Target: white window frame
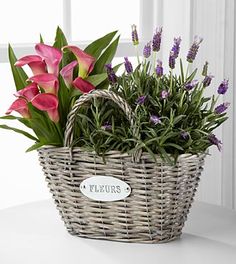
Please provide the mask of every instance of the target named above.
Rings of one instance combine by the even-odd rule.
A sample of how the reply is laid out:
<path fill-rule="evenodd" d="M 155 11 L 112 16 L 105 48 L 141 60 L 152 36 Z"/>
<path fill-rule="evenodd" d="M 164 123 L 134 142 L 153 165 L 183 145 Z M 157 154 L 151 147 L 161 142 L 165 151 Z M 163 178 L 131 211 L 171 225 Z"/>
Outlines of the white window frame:
<path fill-rule="evenodd" d="M 161 18 L 161 4 L 163 0 L 155 1 L 157 0 L 138 0 L 137 2 L 140 6 L 140 12 L 139 16 L 140 24 L 139 35 L 143 37 L 140 40 L 140 46 L 143 47 L 145 42 L 152 36 L 153 29 L 155 21 L 154 18 L 155 17 Z M 81 48 L 85 48 L 89 43 L 88 41 L 80 41 L 78 42 L 72 41 L 72 23 L 71 0 L 62 0 L 61 5 L 62 3 L 63 9 L 63 14 L 62 29 L 66 36 L 69 43 L 80 46 Z M 119 45 L 117 50 L 116 57 L 135 56 L 135 52 L 133 48 L 130 44 L 130 40 L 126 40 L 122 39 L 119 43 Z M 34 44 L 32 43 L 25 44 L 21 43 L 17 44 L 12 43 L 15 52 L 17 57 L 20 57 L 25 55 L 34 53 Z M 7 44 L 2 44 L 0 47 L 0 63 L 4 63 L 8 62 Z M 156 14 L 155 10 L 159 10 L 158 15 Z M 158 21 L 158 24 L 161 24 L 160 21 Z"/>

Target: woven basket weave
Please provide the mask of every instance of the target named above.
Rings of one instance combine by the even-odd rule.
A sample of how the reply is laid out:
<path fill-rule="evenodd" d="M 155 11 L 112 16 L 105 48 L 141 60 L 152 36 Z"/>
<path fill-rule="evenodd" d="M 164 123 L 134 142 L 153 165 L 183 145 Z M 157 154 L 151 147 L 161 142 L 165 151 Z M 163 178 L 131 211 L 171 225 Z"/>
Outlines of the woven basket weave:
<path fill-rule="evenodd" d="M 116 151 L 111 151 L 105 154 L 106 165 L 100 156 L 92 152 L 87 152 L 77 147 L 71 148 L 73 140 L 73 129 L 77 112 L 81 105 L 95 97 L 103 97 L 116 102 L 118 106 L 122 108 L 130 122 L 132 127 L 134 123 L 131 109 L 125 101 L 114 93 L 106 91 L 94 91 L 79 98 L 68 116 L 68 120 L 65 133 L 65 147 L 45 147 L 38 150 L 40 162 L 55 202 L 68 231 L 72 234 L 82 237 L 94 238 L 129 242 L 158 243 L 170 241 L 179 237 L 194 197 L 204 161 L 205 154 L 197 155 L 186 154 L 180 155 L 175 166 L 167 165 L 158 155 L 156 163 L 147 153 L 137 153 L 133 156 Z M 131 187 L 131 194 L 123 200 L 108 202 L 95 201 L 84 196 L 80 190 L 80 182 L 92 176 L 112 176 L 124 181 Z"/>

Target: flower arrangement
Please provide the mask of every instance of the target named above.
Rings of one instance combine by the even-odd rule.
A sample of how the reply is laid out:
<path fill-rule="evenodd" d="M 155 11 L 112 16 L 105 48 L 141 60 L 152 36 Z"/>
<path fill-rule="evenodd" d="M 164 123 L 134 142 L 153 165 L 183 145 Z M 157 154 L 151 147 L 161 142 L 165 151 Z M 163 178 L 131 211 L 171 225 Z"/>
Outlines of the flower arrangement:
<path fill-rule="evenodd" d="M 208 73 L 208 61 L 204 65 L 201 78 L 196 80 L 197 68 L 190 73 L 190 66 L 196 57 L 202 39 L 196 36 L 186 56 L 188 66 L 185 72 L 181 58 L 179 61 L 180 75 L 174 73 L 180 50 L 181 37 L 174 38 L 174 42 L 169 55 L 169 69 L 163 69 L 162 61 L 156 57 L 161 47 L 162 33 L 162 28 L 158 28 L 154 34 L 152 40 L 146 44 L 143 50 L 143 56 L 139 56 L 139 40 L 136 25 L 132 25 L 132 41 L 136 50 L 138 67 L 134 68 L 128 57 L 124 58 L 125 71 L 121 76 L 117 76 L 116 72 L 121 65 L 113 67 L 111 63 L 117 48 L 119 37 L 113 40 L 117 32 L 113 32 L 93 42 L 84 50 L 68 44 L 62 31 L 58 28 L 55 42 L 53 46 L 45 45 L 41 37 L 41 42 L 34 47 L 38 55 L 30 55 L 17 60 L 10 45 L 9 48 L 9 57 L 17 91 L 15 95 L 17 98 L 12 104 L 2 119 L 17 120 L 33 130 L 34 134 L 4 125 L 0 125 L 1 128 L 10 129 L 22 134 L 35 141 L 35 144 L 27 150 L 33 150 L 45 145 L 63 146 L 64 132 L 68 114 L 77 98 L 96 89 L 108 89 L 116 93 L 126 100 L 133 110 L 136 128 L 138 132 L 135 137 L 131 132 L 130 125 L 122 111 L 113 103 L 105 99 L 94 99 L 93 104 L 86 105 L 79 111 L 75 131 L 76 139 L 72 145 L 90 150 L 94 150 L 99 154 L 103 154 L 111 150 L 118 150 L 122 152 L 132 152 L 141 149 L 147 152 L 155 159 L 156 154 L 160 155 L 163 159 L 171 163 L 181 154 L 186 153 L 195 154 L 205 152 L 211 145 L 215 145 L 221 150 L 221 142 L 212 132 L 227 119 L 226 111 L 229 106 L 227 102 L 217 105 L 218 97 L 226 93 L 228 86 L 228 80 L 222 80 L 217 90 L 218 96 L 204 97 L 204 91 L 210 86 L 213 76 Z M 28 64 L 34 74 L 29 78 L 21 67 Z M 14 111 L 18 112 L 22 117 L 10 115 Z"/>

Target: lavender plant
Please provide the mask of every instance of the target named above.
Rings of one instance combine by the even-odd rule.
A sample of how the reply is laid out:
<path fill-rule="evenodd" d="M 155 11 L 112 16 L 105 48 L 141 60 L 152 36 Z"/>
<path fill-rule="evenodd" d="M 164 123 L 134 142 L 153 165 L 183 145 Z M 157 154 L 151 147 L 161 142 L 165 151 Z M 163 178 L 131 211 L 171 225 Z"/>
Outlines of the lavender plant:
<path fill-rule="evenodd" d="M 228 80 L 223 80 L 217 89 L 218 96 L 214 95 L 208 98 L 204 94 L 205 90 L 208 89 L 214 76 L 208 73 L 208 61 L 204 65 L 201 78 L 196 79 L 197 73 L 197 68 L 190 73 L 188 66 L 185 72 L 181 58 L 177 63 L 180 50 L 181 37 L 174 38 L 174 43 L 170 51 L 168 64 L 169 68 L 163 69 L 163 65 L 161 60 L 156 58 L 160 49 L 162 29 L 156 30 L 152 40 L 146 44 L 143 50 L 143 59 L 138 54 L 138 45 L 139 47 L 138 35 L 136 26 L 133 26 L 132 35 L 132 40 L 138 56 L 138 65 L 135 69 L 127 57 L 124 58 L 125 72 L 120 76 L 116 76 L 112 70 L 112 65 L 107 65 L 108 80 L 110 81 L 110 89 L 118 94 L 126 100 L 133 109 L 135 120 L 135 125 L 139 132 L 137 136 L 132 135 L 129 123 L 126 119 L 123 112 L 111 102 L 104 100 L 97 100 L 87 109 L 83 109 L 84 113 L 79 114 L 82 119 L 82 125 L 78 124 L 80 134 L 78 135 L 84 139 L 80 142 L 80 146 L 85 145 L 95 150 L 99 153 L 103 153 L 109 150 L 119 150 L 125 152 L 130 152 L 141 149 L 150 153 L 155 160 L 156 153 L 161 156 L 164 160 L 172 163 L 180 154 L 187 153 L 195 154 L 205 152 L 211 145 L 215 145 L 221 151 L 222 142 L 214 135 L 214 130 L 227 120 L 226 111 L 229 106 L 228 102 L 217 105 L 218 98 L 225 94 L 228 88 Z M 189 65 L 193 63 L 198 52 L 202 39 L 196 36 L 185 58 Z M 180 75 L 174 73 L 174 69 L 179 65 L 180 71 Z M 151 56 L 153 60 L 145 60 Z M 154 64 L 149 61 L 154 61 Z"/>

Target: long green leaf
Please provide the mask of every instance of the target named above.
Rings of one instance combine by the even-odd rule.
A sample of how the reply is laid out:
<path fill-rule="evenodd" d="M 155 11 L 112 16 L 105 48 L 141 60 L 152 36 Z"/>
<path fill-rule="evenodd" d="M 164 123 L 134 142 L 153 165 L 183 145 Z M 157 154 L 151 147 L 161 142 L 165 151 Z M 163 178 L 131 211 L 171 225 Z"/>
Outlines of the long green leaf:
<path fill-rule="evenodd" d="M 7 115 L 9 116 L 4 116 L 0 117 L 0 119 L 9 120 L 17 120 L 22 123 L 26 126 L 30 128 L 32 128 L 30 123 L 29 120 L 21 117 L 16 117 L 12 115 Z"/>
<path fill-rule="evenodd" d="M 120 36 L 118 36 L 106 49 L 99 58 L 95 64 L 94 68 L 92 73 L 95 74 L 103 72 L 105 72 L 105 65 L 111 62 L 113 58 L 115 55 L 117 48 Z"/>
<path fill-rule="evenodd" d="M 0 128 L 8 130 L 11 130 L 15 132 L 23 135 L 33 140 L 37 141 L 39 140 L 27 132 L 24 131 L 20 129 L 15 128 L 5 125 L 0 125 Z"/>
<path fill-rule="evenodd" d="M 55 39 L 55 41 L 53 45 L 54 47 L 59 49 L 60 51 L 64 46 L 68 45 L 67 39 L 66 38 L 63 32 L 60 27 L 57 27 Z M 76 59 L 72 52 L 68 51 L 65 51 L 63 55 L 62 61 L 61 61 L 60 65 L 60 69 L 68 64 L 74 60 L 76 60 Z"/>
<path fill-rule="evenodd" d="M 41 142 L 37 142 L 34 144 L 25 151 L 28 152 L 29 152 L 37 149 L 43 146 L 44 145 L 46 144 Z"/>
<path fill-rule="evenodd" d="M 104 81 L 107 77 L 107 73 L 102 73 L 100 74 L 90 75 L 86 80 L 95 86 L 99 85 L 100 83 Z"/>
<path fill-rule="evenodd" d="M 17 91 L 22 89 L 27 86 L 27 82 L 26 81 L 28 78 L 27 74 L 25 72 L 22 68 L 18 67 L 17 67 L 14 65 L 17 60 L 17 59 L 13 50 L 10 44 L 9 44 L 8 48 L 8 52 L 9 60 L 13 76 L 15 84 Z"/>
<path fill-rule="evenodd" d="M 68 45 L 68 43 L 64 34 L 60 27 L 58 25 L 56 32 L 55 41 L 53 45 L 53 47 L 60 49 L 64 46 Z"/>
<path fill-rule="evenodd" d="M 86 47 L 84 51 L 89 54 L 96 58 L 96 59 L 100 56 L 102 52 L 110 43 L 115 35 L 116 35 L 117 31 L 115 31 L 110 33 L 94 41 Z"/>
<path fill-rule="evenodd" d="M 44 41 L 42 35 L 40 33 L 40 43 L 42 43 L 43 45 Z"/>

